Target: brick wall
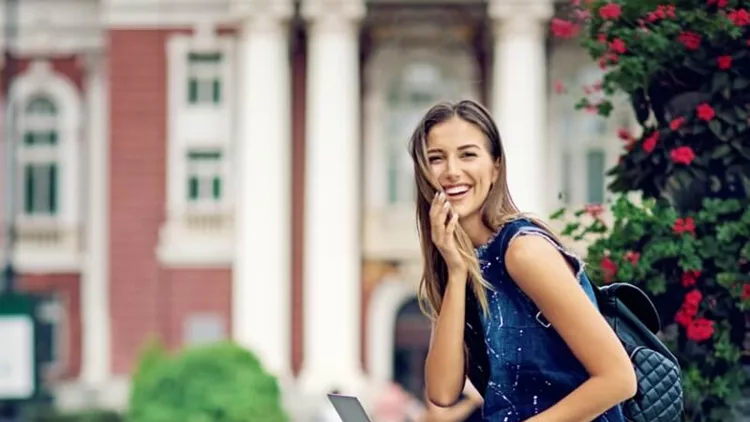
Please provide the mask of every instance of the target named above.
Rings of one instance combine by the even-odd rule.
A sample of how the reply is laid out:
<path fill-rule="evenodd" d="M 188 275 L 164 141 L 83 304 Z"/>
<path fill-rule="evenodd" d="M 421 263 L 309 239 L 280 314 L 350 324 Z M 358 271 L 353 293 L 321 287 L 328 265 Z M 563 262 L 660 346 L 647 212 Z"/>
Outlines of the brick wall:
<path fill-rule="evenodd" d="M 231 269 L 171 270 L 160 265 L 155 254 L 159 230 L 165 219 L 167 155 L 167 68 L 165 43 L 171 32 L 164 30 L 119 30 L 110 32 L 111 140 L 110 277 L 113 371 L 118 374 L 130 372 L 146 339 L 155 334 L 173 349 L 182 345 L 183 325 L 187 316 L 199 312 L 219 315 L 224 322 L 227 334 L 231 332 L 230 321 Z"/>

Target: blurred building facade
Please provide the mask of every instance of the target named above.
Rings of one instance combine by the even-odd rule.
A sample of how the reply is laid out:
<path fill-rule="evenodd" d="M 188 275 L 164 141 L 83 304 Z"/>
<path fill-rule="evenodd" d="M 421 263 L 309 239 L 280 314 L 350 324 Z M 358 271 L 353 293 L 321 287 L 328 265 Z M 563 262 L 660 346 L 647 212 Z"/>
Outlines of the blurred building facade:
<path fill-rule="evenodd" d="M 605 170 L 617 160 L 616 127 L 630 126 L 629 112 L 608 121 L 572 109 L 582 87 L 595 85 L 600 71 L 577 46 L 550 39 L 547 27 L 558 6 L 550 0 L 21 0 L 16 15 L 19 32 L 15 39 L 0 39 L 12 77 L 2 92 L 8 92 L 3 128 L 13 143 L 3 143 L 3 168 L 11 155 L 16 162 L 14 208 L 19 236 L 13 254 L 22 289 L 45 295 L 46 374 L 62 406 L 123 406 L 127 400 L 128 376 L 147 337 L 155 334 L 173 349 L 229 338 L 257 352 L 269 370 L 280 377 L 289 397 L 319 397 L 332 388 L 363 393 L 394 378 L 418 393 L 430 327 L 414 303 L 422 267 L 413 210 L 414 185 L 406 141 L 422 113 L 435 101 L 471 98 L 487 104 L 497 117 L 509 159 L 509 178 L 516 201 L 526 210 L 544 215 L 557 207 L 605 200 Z"/>

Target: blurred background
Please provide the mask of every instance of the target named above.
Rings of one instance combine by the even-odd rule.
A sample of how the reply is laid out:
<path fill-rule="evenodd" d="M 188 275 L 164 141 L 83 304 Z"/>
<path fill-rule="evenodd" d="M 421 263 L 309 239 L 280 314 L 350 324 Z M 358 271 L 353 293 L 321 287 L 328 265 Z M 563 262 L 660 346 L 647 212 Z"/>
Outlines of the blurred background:
<path fill-rule="evenodd" d="M 378 408 L 383 391 L 393 382 L 420 399 L 430 326 L 415 300 L 422 267 L 415 225 L 413 170 L 406 143 L 421 115 L 436 101 L 470 98 L 486 104 L 497 117 L 508 154 L 510 187 L 522 209 L 545 216 L 557 209 L 607 201 L 605 170 L 615 164 L 622 148 L 617 132 L 636 125 L 629 107 L 620 107 L 609 120 L 572 108 L 584 91 L 595 92 L 602 70 L 574 40 L 553 39 L 547 28 L 559 5 L 551 0 L 4 0 L 0 2 L 2 62 L 2 164 L 4 233 L 1 246 L 6 290 L 34 295 L 35 341 L 22 328 L 5 330 L 0 338 L 0 393 L 34 394 L 61 410 L 108 409 L 123 413 L 138 396 L 131 388 L 150 351 L 177 352 L 229 341 L 252 353 L 278 384 L 289 421 L 311 421 L 332 389 L 359 395 L 369 410 Z M 209 378 L 201 385 L 209 395 L 213 385 Z"/>

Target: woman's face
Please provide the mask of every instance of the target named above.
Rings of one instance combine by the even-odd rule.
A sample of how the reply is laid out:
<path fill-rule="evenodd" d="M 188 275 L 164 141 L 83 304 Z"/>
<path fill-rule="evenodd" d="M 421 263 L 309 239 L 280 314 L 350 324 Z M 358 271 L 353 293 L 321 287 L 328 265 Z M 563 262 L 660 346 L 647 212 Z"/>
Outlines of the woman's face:
<path fill-rule="evenodd" d="M 482 131 L 473 124 L 458 117 L 455 117 L 442 123 L 435 125 L 430 131 L 427 138 L 427 158 L 430 170 L 441 186 L 451 204 L 453 209 L 462 220 L 472 216 L 478 216 L 492 186 L 498 175 L 498 163 L 493 158 L 488 149 L 489 141 Z"/>

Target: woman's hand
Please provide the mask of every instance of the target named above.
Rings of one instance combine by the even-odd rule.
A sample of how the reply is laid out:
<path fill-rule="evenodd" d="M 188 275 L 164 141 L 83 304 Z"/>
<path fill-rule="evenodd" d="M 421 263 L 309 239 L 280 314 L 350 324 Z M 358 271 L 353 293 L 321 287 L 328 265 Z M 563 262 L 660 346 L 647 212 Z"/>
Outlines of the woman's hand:
<path fill-rule="evenodd" d="M 459 252 L 454 236 L 455 230 L 458 223 L 458 214 L 453 212 L 444 192 L 437 192 L 432 202 L 430 212 L 432 239 L 433 242 L 440 252 L 447 265 L 449 274 L 465 274 L 468 270 L 467 266 Z"/>

